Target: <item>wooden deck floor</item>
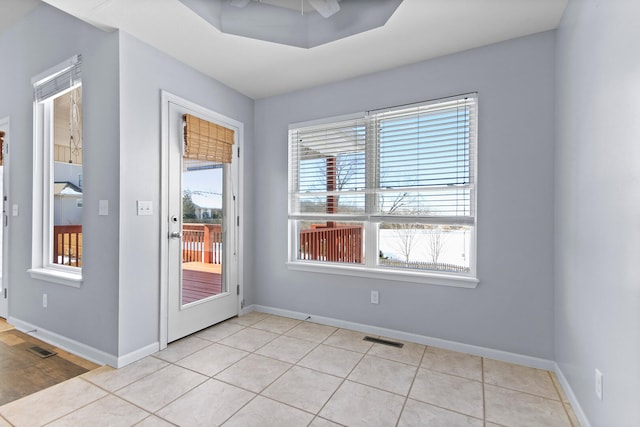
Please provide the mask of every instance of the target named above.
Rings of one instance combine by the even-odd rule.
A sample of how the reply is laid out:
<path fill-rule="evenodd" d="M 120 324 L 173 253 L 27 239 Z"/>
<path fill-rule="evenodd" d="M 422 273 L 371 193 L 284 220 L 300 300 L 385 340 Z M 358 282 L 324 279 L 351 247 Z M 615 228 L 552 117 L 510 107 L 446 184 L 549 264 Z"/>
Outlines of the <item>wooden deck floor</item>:
<path fill-rule="evenodd" d="M 221 293 L 221 265 L 198 262 L 188 262 L 182 264 L 183 271 L 182 284 L 182 305 L 186 304 L 206 298 Z"/>

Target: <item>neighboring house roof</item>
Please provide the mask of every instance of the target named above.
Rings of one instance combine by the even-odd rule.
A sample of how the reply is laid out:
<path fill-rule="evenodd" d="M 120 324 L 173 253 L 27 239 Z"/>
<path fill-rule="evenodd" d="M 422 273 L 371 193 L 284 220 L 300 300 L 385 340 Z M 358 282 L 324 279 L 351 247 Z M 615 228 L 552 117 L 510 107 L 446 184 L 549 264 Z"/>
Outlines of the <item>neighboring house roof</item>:
<path fill-rule="evenodd" d="M 75 185 L 69 182 L 54 182 L 54 196 L 73 196 L 82 197 L 82 189 Z"/>

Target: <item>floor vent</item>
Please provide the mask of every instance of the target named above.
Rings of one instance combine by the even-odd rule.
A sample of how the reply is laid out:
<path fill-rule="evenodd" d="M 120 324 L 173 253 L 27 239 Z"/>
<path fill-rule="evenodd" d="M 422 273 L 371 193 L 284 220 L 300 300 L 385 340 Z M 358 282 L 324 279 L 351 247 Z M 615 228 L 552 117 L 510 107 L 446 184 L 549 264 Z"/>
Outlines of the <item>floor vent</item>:
<path fill-rule="evenodd" d="M 27 349 L 27 351 L 37 355 L 42 358 L 47 358 L 56 355 L 57 353 L 49 351 L 38 346 L 34 346 Z"/>
<path fill-rule="evenodd" d="M 367 336 L 365 336 L 362 340 L 380 344 L 381 344 L 398 348 L 402 348 L 404 344 L 399 342 L 396 342 L 378 338 Z"/>

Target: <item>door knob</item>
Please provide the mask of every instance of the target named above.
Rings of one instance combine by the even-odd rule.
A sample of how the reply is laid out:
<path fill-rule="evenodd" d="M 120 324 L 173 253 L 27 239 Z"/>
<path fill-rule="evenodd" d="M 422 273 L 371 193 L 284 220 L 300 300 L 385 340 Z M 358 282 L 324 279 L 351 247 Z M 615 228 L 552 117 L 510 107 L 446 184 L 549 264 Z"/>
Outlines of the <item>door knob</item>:
<path fill-rule="evenodd" d="M 182 238 L 182 233 L 180 232 L 171 232 L 170 235 L 171 238 L 175 238 L 178 239 Z"/>

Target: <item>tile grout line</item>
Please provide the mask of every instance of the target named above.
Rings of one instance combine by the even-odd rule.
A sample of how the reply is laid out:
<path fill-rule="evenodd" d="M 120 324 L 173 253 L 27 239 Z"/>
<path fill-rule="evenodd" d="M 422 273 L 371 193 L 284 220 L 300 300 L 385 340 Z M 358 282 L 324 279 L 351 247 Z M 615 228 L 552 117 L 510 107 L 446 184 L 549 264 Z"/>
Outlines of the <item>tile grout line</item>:
<path fill-rule="evenodd" d="M 190 388 L 175 398 L 151 413 L 156 416 L 160 418 L 165 419 L 157 414 L 158 412 L 170 405 L 190 392 L 196 388 L 202 385 L 211 379 L 211 378 L 204 374 L 198 373 L 200 375 L 205 377 L 206 379 Z M 179 368 L 186 369 L 174 363 L 170 363 L 175 367 Z M 122 396 L 121 399 L 126 400 Z M 150 412 L 149 409 L 145 411 Z M 189 356 L 184 356 L 187 357 Z"/>
<path fill-rule="evenodd" d="M 320 412 L 324 409 L 331 400 L 336 393 L 342 386 L 346 380 L 346 376 L 345 378 L 336 377 L 336 378 L 340 378 L 340 383 L 323 404 L 322 404 L 309 424 L 310 426 L 316 418 L 320 417 Z M 318 346 L 314 348 L 314 350 L 330 338 L 336 334 L 341 328 L 336 328 L 336 330 L 330 335 L 321 342 L 323 343 L 318 344 Z M 340 424 L 333 420 L 326 418 L 321 417 L 323 419 L 328 420 L 333 423 Z M 311 369 L 303 366 L 300 366 L 307 369 Z M 301 359 L 297 361 L 300 362 L 300 360 L 304 359 L 304 357 Z M 314 369 L 314 372 L 321 372 L 319 371 L 315 371 Z M 297 362 L 295 366 L 298 366 Z M 334 348 L 338 348 L 336 347 L 331 347 Z M 307 353 L 308 354 L 312 352 Z"/>
<path fill-rule="evenodd" d="M 417 367 L 416 373 L 409 392 L 407 395 L 407 401 L 410 399 L 431 406 L 442 409 L 449 412 L 455 413 L 461 415 L 465 417 L 484 422 L 484 417 L 481 419 L 475 416 L 462 412 L 458 410 L 443 406 L 432 402 L 428 402 L 415 397 L 411 398 L 409 395 L 420 369 L 427 371 L 435 372 L 441 374 L 452 376 L 458 378 L 469 381 L 482 382 L 477 380 L 448 373 L 427 368 L 421 366 L 429 346 L 425 346 L 424 352 L 420 362 L 420 366 Z M 404 412 L 404 405 L 403 410 Z"/>
<path fill-rule="evenodd" d="M 425 356 L 428 346 L 425 345 L 423 350 L 419 361 L 414 374 L 410 385 L 407 391 L 404 401 L 397 420 L 395 425 L 397 427 L 401 419 L 405 409 L 408 401 L 416 379 L 419 372 Z"/>
<path fill-rule="evenodd" d="M 115 390 L 111 391 L 104 388 L 99 385 L 95 384 L 88 380 L 83 378 L 83 380 L 88 382 L 105 391 L 110 395 L 127 403 L 147 413 L 147 416 L 137 423 L 135 425 L 139 424 L 148 418 L 154 416 L 163 420 L 175 426 L 175 424 L 158 415 L 157 412 L 174 402 L 176 400 L 197 387 L 203 384 L 206 380 L 193 387 L 178 397 L 155 411 L 151 411 L 142 407 L 136 403 L 131 401 L 124 397 L 115 393 L 146 378 L 153 374 L 154 374 L 173 365 L 181 367 L 167 361 L 168 365 L 163 367 L 128 384 Z M 107 396 L 103 396 L 100 400 Z M 93 402 L 91 403 L 97 402 L 97 400 Z"/>
<path fill-rule="evenodd" d="M 45 426 L 57 421 L 63 418 L 83 409 L 107 397 L 110 393 L 102 388 L 97 386 L 90 382 L 80 376 L 78 376 L 65 381 L 69 381 L 76 378 L 87 383 L 92 386 L 94 386 L 99 389 L 105 391 L 107 394 L 96 399 L 72 410 L 53 419 L 46 422 L 43 426 Z M 63 383 L 58 383 L 61 384 Z M 147 412 L 149 411 L 144 411 Z"/>
<path fill-rule="evenodd" d="M 147 420 L 150 419 L 154 417 L 163 421 L 173 426 L 178 427 L 180 427 L 178 425 L 174 423 L 156 415 L 152 413 L 149 414 L 149 415 L 132 426 L 133 427 L 139 426 L 140 425 Z"/>
<path fill-rule="evenodd" d="M 317 412 L 317 416 L 318 416 L 335 395 L 338 390 L 344 385 L 347 380 L 347 378 L 355 368 L 357 366 L 373 347 L 373 345 L 367 349 L 366 353 L 358 353 L 362 355 L 359 360 L 344 378 L 338 377 L 336 378 L 341 378 L 341 382 L 331 394 Z M 338 328 L 329 336 L 333 336 L 338 330 L 344 329 L 342 328 Z M 328 418 L 323 418 L 335 423 L 340 424 L 333 420 Z M 340 347 L 336 347 L 330 346 L 333 348 L 338 348 Z M 339 349 L 346 350 L 348 349 L 341 348 Z M 324 340 L 326 341 L 329 337 Z M 358 352 L 353 351 L 357 354 Z M 347 351 L 352 351 L 351 349 Z M 320 370 L 316 372 L 321 372 Z"/>
<path fill-rule="evenodd" d="M 250 353 L 276 361 L 290 364 L 289 368 L 267 385 L 259 392 L 243 389 L 254 394 L 253 398 L 226 419 L 224 420 L 223 424 L 228 421 L 251 402 L 255 400 L 258 396 L 269 400 L 312 415 L 311 423 L 319 414 L 300 408 L 265 395 L 262 393 L 265 391 L 272 385 L 289 372 L 295 367 L 306 368 L 298 365 L 297 363 L 322 344 L 328 337 L 324 338 L 321 342 L 307 340 L 302 338 L 293 337 L 285 334 L 306 321 L 302 321 L 286 331 L 279 333 L 279 336 L 271 340 Z M 315 344 L 313 348 L 306 352 L 297 362 L 293 363 L 288 362 L 269 356 L 260 354 L 256 352 L 281 337 L 284 337 L 297 339 Z M 214 379 L 233 386 L 241 388 L 237 385 L 225 382 L 216 378 Z M 338 329 L 335 330 L 330 336 L 334 334 Z M 261 330 L 258 327 L 253 329 Z M 266 331 L 270 333 L 274 331 Z"/>
<path fill-rule="evenodd" d="M 354 353 L 357 353 L 362 355 L 359 360 L 345 377 L 341 377 L 330 374 L 311 368 L 297 365 L 297 361 L 295 365 L 316 372 L 333 376 L 337 378 L 341 378 L 342 382 L 321 408 L 316 415 L 318 418 L 321 411 L 331 399 L 337 390 L 341 386 L 347 381 L 387 393 L 393 394 L 398 396 L 404 398 L 403 406 L 398 417 L 398 423 L 409 396 L 410 390 L 418 373 L 428 346 L 424 346 L 418 364 L 414 365 L 409 363 L 397 361 L 397 360 L 388 358 L 378 355 L 372 355 L 368 353 L 376 346 L 374 345 L 370 346 L 364 354 L 360 352 L 329 344 L 325 344 L 326 341 L 338 331 L 345 328 L 337 328 L 334 332 L 323 340 L 323 341 L 319 343 L 312 341 L 317 344 L 314 349 L 318 347 L 321 344 L 342 350 L 350 351 Z M 406 395 L 395 392 L 379 387 L 363 383 L 353 379 L 348 378 L 351 374 L 366 356 L 373 358 L 397 363 L 411 367 L 416 369 L 413 377 L 412 382 Z M 426 402 L 425 403 L 446 410 L 458 413 L 464 416 L 470 416 L 466 414 Z M 285 402 L 282 402 L 276 399 L 270 399 L 286 405 L 291 406 Z M 285 331 L 281 336 L 287 336 Z M 311 341 L 300 338 L 299 339 L 310 342 Z M 459 378 L 469 379 L 465 377 L 461 377 Z M 309 354 L 312 350 L 311 350 L 306 354 Z M 296 338 L 295 336 L 290 338 Z M 471 417 L 477 419 L 479 418 Z"/>
<path fill-rule="evenodd" d="M 481 371 L 481 375 L 482 393 L 483 415 L 483 426 L 486 427 L 487 425 L 487 420 L 486 401 L 485 386 L 485 382 L 484 357 L 480 357 Z"/>
<path fill-rule="evenodd" d="M 278 337 L 274 338 L 246 355 L 241 359 L 235 362 L 226 368 L 218 372 L 210 378 L 254 394 L 254 396 L 221 423 L 223 424 L 230 420 L 234 416 L 253 401 L 259 396 L 277 403 L 286 405 L 291 408 L 305 412 L 313 416 L 312 421 L 317 416 L 315 414 L 269 397 L 262 394 L 265 390 L 281 378 L 295 366 L 297 366 L 297 362 L 295 363 L 286 362 L 276 358 L 256 353 L 258 351 L 277 339 L 281 337 L 290 337 L 285 334 L 302 323 L 299 323 L 284 332 L 279 333 Z M 240 361 L 245 359 L 252 354 L 258 356 L 268 358 L 279 362 L 286 363 L 291 365 L 281 374 L 266 386 L 259 392 L 252 391 L 231 383 L 215 378 L 215 376 L 228 369 Z M 313 343 L 317 345 L 313 349 L 309 350 L 302 358 L 319 346 L 321 343 Z M 276 332 L 256 328 L 252 328 L 261 331 L 274 333 Z M 237 349 L 235 347 L 227 346 L 226 347 Z M 252 326 L 246 326 L 244 329 Z"/>
<path fill-rule="evenodd" d="M 563 403 L 561 399 L 556 399 L 543 396 L 539 394 L 531 393 L 533 392 L 524 391 L 508 387 L 501 385 L 486 383 L 486 385 L 497 388 L 510 391 L 513 392 L 522 394 L 533 397 L 539 398 L 547 401 Z"/>
<path fill-rule="evenodd" d="M 177 397 L 173 400 L 150 414 L 174 425 L 176 425 L 157 413 L 184 396 L 191 391 L 209 381 L 210 380 L 215 380 L 228 385 L 236 387 L 240 389 L 254 394 L 254 396 L 250 399 L 236 411 L 223 421 L 222 425 L 247 405 L 256 398 L 258 394 L 250 390 L 226 382 L 214 377 L 254 353 L 248 351 L 236 348 L 228 345 L 222 344 L 218 341 L 212 341 L 208 340 L 211 344 L 185 356 L 173 362 L 164 361 L 179 368 L 185 369 L 208 378 L 206 380 L 198 384 L 186 392 Z M 238 360 L 234 362 L 229 366 L 217 372 L 211 376 L 177 364 L 178 362 L 191 356 L 196 353 L 209 347 L 214 344 L 218 344 L 231 349 L 245 351 L 247 354 L 242 357 Z M 221 340 L 247 329 L 249 326 L 241 325 L 243 328 L 225 337 L 221 338 Z"/>
<path fill-rule="evenodd" d="M 569 425 L 573 427 L 573 422 L 570 416 L 565 403 L 562 397 L 563 397 L 561 393 L 560 394 L 559 386 L 554 380 L 553 375 L 551 371 L 547 371 L 549 377 L 559 398 L 561 404 L 563 409 L 566 416 L 569 421 Z"/>
<path fill-rule="evenodd" d="M 277 401 L 261 394 L 268 388 L 290 371 L 293 367 L 297 366 L 297 362 L 295 363 L 286 362 L 279 359 L 274 358 L 267 356 L 255 353 L 257 351 L 261 349 L 270 343 L 281 337 L 285 337 L 286 332 L 288 332 L 298 326 L 300 323 L 295 326 L 291 328 L 284 332 L 280 333 L 280 335 L 254 351 L 252 354 L 255 354 L 259 356 L 269 358 L 280 362 L 287 363 L 291 365 L 285 371 L 272 381 L 264 387 L 263 387 L 261 391 L 256 394 L 258 395 L 275 401 Z M 319 343 L 305 354 L 301 359 L 305 357 L 309 353 L 320 345 Z M 283 401 L 279 403 L 284 403 Z"/>
<path fill-rule="evenodd" d="M 87 379 L 83 378 L 82 379 L 99 388 L 105 391 L 111 395 L 128 403 L 142 410 L 149 415 L 138 423 L 136 425 L 148 418 L 154 416 L 167 422 L 173 425 L 176 425 L 158 414 L 158 412 L 167 407 L 177 400 L 181 398 L 196 388 L 202 385 L 211 379 L 213 379 L 213 377 L 183 366 L 176 363 L 191 356 L 196 353 L 209 347 L 216 343 L 210 340 L 194 336 L 195 337 L 208 342 L 211 344 L 184 355 L 175 361 L 171 361 L 152 355 L 149 356 L 166 363 L 166 365 L 115 390 L 111 391 L 99 385 L 94 383 Z M 161 371 L 170 367 L 170 365 L 205 377 L 206 379 L 190 388 L 175 398 L 154 411 L 146 409 L 120 395 L 116 394 L 119 391 L 151 376 Z M 241 360 L 249 355 L 245 355 Z"/>
<path fill-rule="evenodd" d="M 252 325 L 237 324 L 243 327 L 241 329 L 224 337 L 217 341 L 211 343 L 211 345 L 216 344 L 232 349 L 246 352 L 247 354 L 242 357 L 225 368 L 217 372 L 211 376 L 202 373 L 195 370 L 177 365 L 177 366 L 208 377 L 208 379 L 199 385 L 210 380 L 214 380 L 237 388 L 253 394 L 253 397 L 240 407 L 221 423 L 221 425 L 225 423 L 253 401 L 261 394 L 229 382 L 216 378 L 215 377 L 241 361 L 245 359 L 277 338 L 271 340 L 252 351 L 237 348 L 226 344 L 220 343 L 220 341 L 237 334 L 249 328 L 259 331 L 270 332 L 256 328 L 252 328 Z M 166 421 L 166 419 L 156 414 L 157 413 L 174 402 L 172 401 L 154 413 L 154 415 Z M 178 360 L 177 362 L 186 358 L 201 350 L 195 352 Z M 174 400 L 174 401 L 185 395 L 184 394 Z M 265 319 L 260 319 L 257 323 Z"/>
<path fill-rule="evenodd" d="M 0 415 L 0 419 L 1 421 L 5 421 L 9 426 L 14 427 L 16 426 L 12 423 L 1 414 Z"/>
<path fill-rule="evenodd" d="M 482 378 L 480 379 L 472 378 L 458 374 L 452 373 L 447 371 L 435 369 L 428 367 L 418 366 L 420 370 L 421 369 L 438 374 L 450 376 L 455 378 L 464 380 L 471 381 L 482 384 L 483 382 Z M 415 365 L 411 365 L 407 364 L 407 365 L 411 366 Z M 379 357 L 377 356 L 371 356 L 374 357 Z M 383 359 L 386 360 L 390 360 L 388 359 Z M 402 362 L 397 362 L 400 363 L 404 363 Z"/>
<path fill-rule="evenodd" d="M 113 390 L 108 389 L 99 384 L 95 383 L 88 378 L 85 377 L 86 373 L 80 376 L 79 377 L 88 382 L 106 391 L 107 392 L 117 396 L 116 392 L 121 390 L 141 380 L 146 378 L 167 367 L 172 363 L 151 355 L 146 357 L 151 357 L 162 362 L 166 363 L 167 365 L 161 367 L 118 388 Z M 118 368 L 111 368 L 115 371 L 118 371 Z M 107 365 L 102 365 L 105 366 L 111 366 Z"/>

